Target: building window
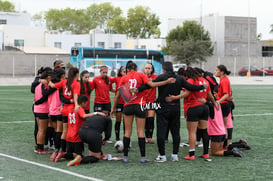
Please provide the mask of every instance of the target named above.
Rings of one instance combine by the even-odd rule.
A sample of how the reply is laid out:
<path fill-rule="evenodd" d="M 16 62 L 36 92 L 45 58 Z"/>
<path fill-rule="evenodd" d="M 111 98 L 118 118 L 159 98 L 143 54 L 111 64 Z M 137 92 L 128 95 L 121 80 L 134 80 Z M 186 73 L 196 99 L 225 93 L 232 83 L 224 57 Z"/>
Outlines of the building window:
<path fill-rule="evenodd" d="M 7 20 L 5 19 L 0 19 L 0 24 L 7 24 Z"/>
<path fill-rule="evenodd" d="M 14 40 L 14 46 L 16 46 L 23 47 L 24 45 L 24 40 Z"/>
<path fill-rule="evenodd" d="M 54 47 L 58 48 L 62 48 L 62 43 L 60 42 L 54 42 Z"/>
<path fill-rule="evenodd" d="M 121 48 L 121 42 L 115 42 L 114 44 L 114 48 Z"/>
<path fill-rule="evenodd" d="M 105 43 L 103 42 L 98 42 L 98 47 L 103 48 L 105 48 Z"/>
<path fill-rule="evenodd" d="M 79 42 L 75 42 L 77 43 L 74 43 L 75 48 L 76 47 L 80 47 L 82 44 Z"/>

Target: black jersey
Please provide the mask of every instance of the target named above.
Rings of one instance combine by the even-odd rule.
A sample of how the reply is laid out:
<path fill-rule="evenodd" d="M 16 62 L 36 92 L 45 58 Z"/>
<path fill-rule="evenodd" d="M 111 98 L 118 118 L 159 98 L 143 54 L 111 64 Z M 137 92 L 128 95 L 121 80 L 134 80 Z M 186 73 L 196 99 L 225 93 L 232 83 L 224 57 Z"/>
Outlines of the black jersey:
<path fill-rule="evenodd" d="M 112 125 L 112 120 L 110 118 L 98 115 L 90 117 L 82 124 L 81 128 L 86 128 L 96 130 L 101 133 L 104 132 L 105 132 L 105 140 L 107 140 L 111 137 Z"/>

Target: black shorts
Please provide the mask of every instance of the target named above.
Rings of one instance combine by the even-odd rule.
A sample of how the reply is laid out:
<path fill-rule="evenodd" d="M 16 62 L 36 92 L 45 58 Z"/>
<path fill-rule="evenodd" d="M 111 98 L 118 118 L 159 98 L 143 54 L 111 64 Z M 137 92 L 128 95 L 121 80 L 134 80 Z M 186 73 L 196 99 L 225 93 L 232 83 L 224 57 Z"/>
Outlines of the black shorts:
<path fill-rule="evenodd" d="M 209 109 L 207 105 L 197 105 L 199 106 L 191 107 L 187 110 L 187 121 L 192 122 L 196 122 L 202 120 L 208 120 L 209 114 Z"/>
<path fill-rule="evenodd" d="M 94 103 L 94 112 L 99 112 L 106 111 L 111 112 L 111 101 L 110 103 L 102 104 Z"/>
<path fill-rule="evenodd" d="M 58 121 L 62 121 L 62 115 L 50 115 L 51 121 L 54 122 Z"/>
<path fill-rule="evenodd" d="M 67 142 L 67 154 L 70 154 L 75 153 L 79 155 L 82 155 L 84 149 L 84 145 L 83 142 Z"/>
<path fill-rule="evenodd" d="M 68 116 L 63 116 L 62 119 L 63 123 L 68 123 Z"/>
<path fill-rule="evenodd" d="M 47 113 L 34 113 L 36 118 L 37 117 L 40 119 L 49 119 L 49 114 Z"/>
<path fill-rule="evenodd" d="M 83 142 L 88 144 L 88 146 L 89 150 L 95 153 L 97 153 L 101 152 L 102 141 L 102 137 L 99 131 L 96 130 L 91 128 L 80 128 L 78 133 L 80 138 Z"/>
<path fill-rule="evenodd" d="M 222 113 L 223 117 L 228 117 L 228 116 L 231 111 L 231 107 L 229 103 L 222 103 L 224 104 L 219 104 L 221 105 Z"/>
<path fill-rule="evenodd" d="M 228 128 L 227 131 L 228 135 L 228 139 L 231 140 L 232 138 L 233 128 Z"/>
<path fill-rule="evenodd" d="M 224 142 L 225 138 L 226 135 L 212 135 L 210 136 L 211 142 Z"/>
<path fill-rule="evenodd" d="M 129 115 L 134 115 L 139 118 L 146 118 L 146 110 L 144 109 L 142 109 L 141 105 L 136 104 L 133 104 L 125 106 L 123 111 L 124 115 L 131 116 Z"/>
<path fill-rule="evenodd" d="M 123 109 L 124 105 L 122 104 L 118 104 L 116 107 L 116 108 L 115 112 L 118 113 L 119 112 L 123 112 Z"/>

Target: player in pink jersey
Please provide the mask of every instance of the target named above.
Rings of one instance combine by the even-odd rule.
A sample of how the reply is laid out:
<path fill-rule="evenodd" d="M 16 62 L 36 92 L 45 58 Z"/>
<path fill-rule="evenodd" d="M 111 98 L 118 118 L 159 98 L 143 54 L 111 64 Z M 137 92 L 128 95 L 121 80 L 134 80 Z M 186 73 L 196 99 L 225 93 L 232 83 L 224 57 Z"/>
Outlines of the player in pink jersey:
<path fill-rule="evenodd" d="M 146 119 L 145 130 L 146 140 L 145 140 L 147 143 L 154 144 L 154 140 L 152 139 L 154 128 L 154 124 L 155 112 L 154 103 L 156 99 L 156 88 L 152 88 L 145 91 L 146 93 L 146 102 L 147 108 Z M 154 68 L 153 64 L 149 63 L 145 65 L 144 69 L 144 73 L 151 81 L 155 79 L 156 79 L 157 75 L 154 75 Z"/>
<path fill-rule="evenodd" d="M 90 98 L 92 83 L 93 82 L 89 81 L 89 72 L 86 70 L 85 70 L 81 72 L 80 77 L 80 95 L 86 95 L 88 98 L 88 102 L 85 108 L 85 112 L 88 113 L 90 113 Z"/>
<path fill-rule="evenodd" d="M 115 125 L 115 129 L 116 141 L 120 140 L 120 127 L 123 116 L 122 117 L 123 108 L 125 103 L 122 97 L 120 97 L 118 101 L 118 102 L 115 112 L 116 120 Z M 121 66 L 118 72 L 118 76 L 113 78 L 112 77 L 112 82 L 115 83 L 116 86 L 115 95 L 117 94 L 118 90 L 117 88 L 121 79 L 125 74 L 126 76 L 126 71 L 124 66 Z"/>
<path fill-rule="evenodd" d="M 48 85 L 46 84 L 40 83 L 35 89 L 35 101 L 37 101 L 45 97 L 46 99 L 42 101 L 42 103 L 36 105 L 35 103 L 34 108 L 34 112 L 36 116 L 38 125 L 37 142 L 37 148 L 36 153 L 39 154 L 46 154 L 49 152 L 48 151 L 44 149 L 45 138 L 49 120 L 49 105 L 47 100 L 48 94 L 49 96 Z M 52 70 L 48 70 L 48 71 L 43 72 L 40 78 L 46 80 L 44 81 L 49 82 L 51 80 L 51 76 L 53 72 Z"/>
<path fill-rule="evenodd" d="M 139 93 L 135 93 L 135 99 L 131 100 L 124 105 L 124 114 L 125 132 L 123 140 L 124 146 L 124 155 L 123 162 L 128 164 L 128 151 L 130 142 L 130 138 L 132 133 L 132 125 L 134 116 L 136 120 L 137 128 L 138 141 L 141 154 L 141 158 L 140 163 L 146 163 L 151 162 L 146 159 L 145 146 L 145 138 L 144 133 L 146 113 L 146 110 L 143 108 L 146 103 L 145 100 L 145 91 Z M 148 79 L 146 75 L 137 71 L 137 65 L 131 61 L 128 61 L 126 67 L 127 75 L 123 76 L 119 84 L 118 88 L 128 84 L 130 88 L 136 88 L 142 85 L 146 84 L 150 86 L 150 87 L 154 87 L 163 85 L 174 82 L 174 78 L 169 78 L 168 80 L 160 82 L 155 83 Z M 114 102 L 112 109 L 111 114 L 112 115 L 117 105 L 118 100 L 120 96 L 120 90 L 115 97 Z"/>

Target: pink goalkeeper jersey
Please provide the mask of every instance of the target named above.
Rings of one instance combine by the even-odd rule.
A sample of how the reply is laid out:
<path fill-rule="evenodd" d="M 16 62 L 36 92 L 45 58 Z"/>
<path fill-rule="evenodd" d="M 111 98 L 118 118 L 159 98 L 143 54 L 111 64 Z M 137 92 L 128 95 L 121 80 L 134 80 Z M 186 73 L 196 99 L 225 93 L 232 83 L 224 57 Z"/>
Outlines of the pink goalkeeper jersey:
<path fill-rule="evenodd" d="M 232 128 L 233 128 L 233 123 L 232 120 L 233 122 L 232 117 L 231 113 L 229 113 L 227 123 L 227 129 Z"/>
<path fill-rule="evenodd" d="M 219 110 L 216 110 L 215 106 L 214 109 L 214 113 L 215 111 L 214 119 L 211 119 L 209 116 L 207 130 L 209 135 L 211 136 L 224 135 L 226 134 L 226 130 L 224 124 L 221 108 L 219 105 Z"/>
<path fill-rule="evenodd" d="M 49 95 L 48 99 L 49 105 L 49 114 L 52 115 L 61 115 L 60 109 L 61 107 L 62 102 L 61 101 L 59 97 L 59 90 L 56 90 L 55 92 L 50 95 Z"/>
<path fill-rule="evenodd" d="M 34 113 L 49 113 L 49 106 L 48 101 L 47 101 L 43 102 L 44 103 L 38 105 L 34 105 Z M 36 101 L 42 98 L 43 97 L 42 92 L 42 83 L 40 83 L 35 89 L 35 96 L 34 94 L 35 101 Z"/>

